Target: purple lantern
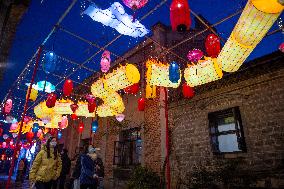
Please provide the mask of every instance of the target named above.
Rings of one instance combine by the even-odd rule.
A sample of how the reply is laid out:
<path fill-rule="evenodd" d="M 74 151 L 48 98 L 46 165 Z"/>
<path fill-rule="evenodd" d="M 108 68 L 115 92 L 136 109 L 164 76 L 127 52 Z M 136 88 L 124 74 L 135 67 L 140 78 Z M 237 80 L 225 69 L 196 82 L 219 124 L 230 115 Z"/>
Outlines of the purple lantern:
<path fill-rule="evenodd" d="M 101 66 L 101 71 L 105 73 L 108 72 L 108 71 L 110 67 L 111 58 L 110 57 L 110 52 L 106 50 L 106 51 L 103 52 L 101 59 L 101 64 L 100 62 Z"/>
<path fill-rule="evenodd" d="M 187 57 L 189 60 L 189 61 L 194 62 L 198 62 L 203 56 L 203 52 L 201 50 L 197 49 L 192 49 L 194 50 L 189 51 Z"/>

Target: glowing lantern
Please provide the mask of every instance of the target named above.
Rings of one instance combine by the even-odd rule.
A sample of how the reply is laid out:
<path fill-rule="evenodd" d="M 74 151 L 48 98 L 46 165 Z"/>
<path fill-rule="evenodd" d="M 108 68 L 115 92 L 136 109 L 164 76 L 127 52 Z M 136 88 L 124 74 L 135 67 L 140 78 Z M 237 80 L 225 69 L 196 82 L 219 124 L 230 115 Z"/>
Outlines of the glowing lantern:
<path fill-rule="evenodd" d="M 65 129 L 68 125 L 68 120 L 67 116 L 62 116 L 62 119 L 60 123 L 60 129 Z"/>
<path fill-rule="evenodd" d="M 26 134 L 26 138 L 28 141 L 32 141 L 33 137 L 34 137 L 34 133 L 31 131 Z"/>
<path fill-rule="evenodd" d="M 3 142 L 2 145 L 3 148 L 6 148 L 7 147 L 7 143 L 5 142 Z"/>
<path fill-rule="evenodd" d="M 12 137 L 15 138 L 19 135 L 16 133 L 12 133 Z"/>
<path fill-rule="evenodd" d="M 120 114 L 116 115 L 116 117 L 117 121 L 122 122 L 124 120 L 125 116 L 124 114 Z"/>
<path fill-rule="evenodd" d="M 18 127 L 18 123 L 13 123 L 12 125 L 11 123 L 10 130 L 16 130 Z"/>
<path fill-rule="evenodd" d="M 185 83 L 184 83 L 182 87 L 183 96 L 186 98 L 192 98 L 194 96 L 194 92 L 193 88 L 189 86 Z"/>
<path fill-rule="evenodd" d="M 130 94 L 137 94 L 139 90 L 139 83 L 135 83 L 137 84 L 134 84 L 130 86 L 125 88 L 124 91 L 125 93 Z"/>
<path fill-rule="evenodd" d="M 256 46 L 263 38 L 276 20 L 284 8 L 275 0 L 251 0 L 247 2 L 247 3 L 236 25 L 229 38 L 222 49 L 218 57 L 218 63 L 221 67 L 221 69 L 227 72 L 232 72 L 237 71 Z"/>
<path fill-rule="evenodd" d="M 79 128 L 78 129 L 79 133 L 82 133 L 84 129 L 84 123 L 82 122 L 79 123 Z"/>
<path fill-rule="evenodd" d="M 89 113 L 93 113 L 95 111 L 96 107 L 96 102 L 91 102 L 93 103 L 89 102 L 88 105 L 88 107 Z"/>
<path fill-rule="evenodd" d="M 63 94 L 66 96 L 68 96 L 72 93 L 73 89 L 73 84 L 72 80 L 69 79 L 65 81 L 63 87 Z"/>
<path fill-rule="evenodd" d="M 75 113 L 79 106 L 77 104 L 73 104 L 71 105 L 70 106 L 70 107 L 73 113 Z"/>
<path fill-rule="evenodd" d="M 195 63 L 199 61 L 203 56 L 203 52 L 201 50 L 197 49 L 192 49 L 194 50 L 189 51 L 187 56 L 188 60 Z"/>
<path fill-rule="evenodd" d="M 37 132 L 37 137 L 40 138 L 43 134 L 42 128 L 41 130 L 40 128 Z"/>
<path fill-rule="evenodd" d="M 76 114 L 72 114 L 71 117 L 72 121 L 73 120 L 79 119 L 78 118 Z"/>
<path fill-rule="evenodd" d="M 37 133 L 39 129 L 39 124 L 38 123 L 34 123 L 33 125 L 32 132 Z"/>
<path fill-rule="evenodd" d="M 50 129 L 49 133 L 53 136 L 55 136 L 57 133 L 57 129 Z"/>
<path fill-rule="evenodd" d="M 35 101 L 37 97 L 38 93 L 39 92 L 35 89 L 33 88 L 31 89 L 30 98 L 29 99 L 33 101 Z M 28 91 L 27 89 L 26 99 L 28 96 Z"/>
<path fill-rule="evenodd" d="M 100 64 L 101 66 L 101 71 L 105 73 L 108 72 L 108 71 L 110 67 L 111 58 L 110 57 L 110 52 L 108 51 L 104 51 L 102 55 Z"/>
<path fill-rule="evenodd" d="M 188 2 L 187 0 L 173 0 L 170 7 L 170 18 L 172 29 L 173 31 L 177 31 L 182 32 L 188 30 L 189 30 L 191 24 L 190 11 L 189 7 Z"/>
<path fill-rule="evenodd" d="M 4 109 L 4 113 L 9 114 L 12 108 L 13 104 L 12 105 L 12 100 L 10 99 L 8 99 L 5 104 Z"/>
<path fill-rule="evenodd" d="M 176 62 L 172 62 L 169 67 L 169 80 L 174 83 L 178 83 L 180 79 L 180 70 L 179 66 Z"/>
<path fill-rule="evenodd" d="M 205 60 L 200 60 L 197 65 L 187 67 L 184 72 L 184 77 L 188 85 L 192 87 L 200 85 L 214 81 L 222 78 L 223 74 L 216 60 L 216 58 L 214 59 L 205 57 Z"/>
<path fill-rule="evenodd" d="M 144 111 L 145 107 L 145 99 L 144 98 L 140 98 L 138 101 L 138 110 L 140 111 Z"/>
<path fill-rule="evenodd" d="M 54 72 L 55 70 L 56 65 L 57 61 L 57 57 L 55 53 L 51 51 L 48 51 L 45 55 L 43 61 L 43 68 L 44 72 L 48 74 Z"/>
<path fill-rule="evenodd" d="M 62 132 L 60 131 L 58 131 L 57 136 L 58 139 L 61 139 L 62 137 Z"/>
<path fill-rule="evenodd" d="M 148 1 L 149 0 L 123 0 L 123 2 L 126 6 L 135 11 L 138 9 L 139 9 L 145 6 Z"/>
<path fill-rule="evenodd" d="M 14 118 L 15 117 L 10 116 L 6 116 L 6 122 L 9 124 L 13 122 Z"/>
<path fill-rule="evenodd" d="M 213 58 L 217 58 L 217 57 L 219 54 L 221 50 L 220 40 L 219 40 L 218 36 L 217 36 L 214 34 L 209 34 L 206 39 L 205 44 L 206 51 L 208 56 L 209 56 Z"/>
<path fill-rule="evenodd" d="M 85 96 L 87 97 L 86 98 L 88 102 L 89 103 L 94 103 L 95 101 L 95 97 L 93 95 L 89 94 Z"/>
<path fill-rule="evenodd" d="M 4 134 L 3 137 L 4 141 L 5 140 L 10 137 L 6 134 Z"/>
<path fill-rule="evenodd" d="M 92 132 L 95 133 L 96 133 L 96 132 L 98 128 L 98 121 L 96 120 L 92 122 Z"/>
<path fill-rule="evenodd" d="M 279 49 L 280 51 L 284 53 L 284 42 L 280 44 Z"/>
<path fill-rule="evenodd" d="M 55 106 L 56 100 L 57 97 L 55 93 L 50 93 L 47 98 L 46 102 L 46 106 L 49 108 L 51 108 Z"/>

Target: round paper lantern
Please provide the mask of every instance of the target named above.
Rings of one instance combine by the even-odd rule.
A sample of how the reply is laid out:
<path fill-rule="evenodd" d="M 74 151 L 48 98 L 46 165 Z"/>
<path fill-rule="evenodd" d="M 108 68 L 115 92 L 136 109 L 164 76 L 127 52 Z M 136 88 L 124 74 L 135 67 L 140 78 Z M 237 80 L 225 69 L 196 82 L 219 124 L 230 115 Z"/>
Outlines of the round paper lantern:
<path fill-rule="evenodd" d="M 126 6 L 135 11 L 138 9 L 142 8 L 143 7 L 147 4 L 148 0 L 123 0 L 123 2 Z"/>
<path fill-rule="evenodd" d="M 192 98 L 194 96 L 194 92 L 193 88 L 189 86 L 185 83 L 184 83 L 182 87 L 182 91 L 185 98 Z"/>
<path fill-rule="evenodd" d="M 122 122 L 124 120 L 125 116 L 124 114 L 120 114 L 116 115 L 116 117 L 117 121 Z"/>
<path fill-rule="evenodd" d="M 26 138 L 28 141 L 32 141 L 33 137 L 34 137 L 34 133 L 31 131 L 26 134 Z"/>
<path fill-rule="evenodd" d="M 197 49 L 192 49 L 194 50 L 189 51 L 187 57 L 189 61 L 197 63 L 195 62 L 198 62 L 203 56 L 203 52 L 201 50 Z"/>
<path fill-rule="evenodd" d="M 96 132 L 98 128 L 98 121 L 96 120 L 92 122 L 92 132 L 95 133 L 96 133 Z"/>
<path fill-rule="evenodd" d="M 37 133 L 39 129 L 39 124 L 38 123 L 34 123 L 33 125 L 32 132 Z"/>
<path fill-rule="evenodd" d="M 33 101 L 35 101 L 37 97 L 38 93 L 38 91 L 36 89 L 32 88 L 31 91 L 29 99 Z M 28 91 L 30 90 L 27 90 L 26 99 L 28 96 Z"/>
<path fill-rule="evenodd" d="M 10 130 L 16 130 L 18 127 L 18 123 L 13 123 L 12 125 L 11 123 Z"/>
<path fill-rule="evenodd" d="M 190 11 L 189 7 L 188 2 L 187 0 L 173 0 L 170 7 L 170 18 L 172 29 L 173 31 L 177 31 L 182 32 L 188 30 L 189 30 L 191 24 Z"/>
<path fill-rule="evenodd" d="M 205 44 L 206 51 L 208 55 L 209 56 L 213 58 L 217 58 L 217 57 L 219 54 L 221 50 L 221 47 L 219 37 L 214 34 L 209 34 L 206 39 Z"/>
<path fill-rule="evenodd" d="M 144 98 L 140 98 L 138 101 L 138 110 L 140 111 L 144 111 L 145 109 L 145 99 Z"/>
<path fill-rule="evenodd" d="M 89 101 L 88 106 L 89 113 L 93 113 L 95 111 L 96 107 L 96 102 L 92 102 L 91 104 Z"/>
<path fill-rule="evenodd" d="M 65 129 L 68 125 L 68 120 L 67 116 L 62 116 L 62 119 L 60 123 L 60 129 Z"/>
<path fill-rule="evenodd" d="M 4 141 L 5 140 L 9 137 L 7 134 L 4 134 L 3 137 Z"/>
<path fill-rule="evenodd" d="M 76 114 L 72 114 L 71 117 L 72 121 L 73 120 L 79 119 L 78 118 Z"/>
<path fill-rule="evenodd" d="M 5 142 L 2 143 L 2 148 L 6 148 L 7 147 L 7 143 Z"/>
<path fill-rule="evenodd" d="M 56 54 L 52 51 L 48 51 L 45 55 L 43 61 L 43 68 L 44 72 L 48 74 L 54 72 L 56 67 L 57 59 L 57 58 Z"/>
<path fill-rule="evenodd" d="M 80 121 L 78 129 L 79 133 L 82 133 L 84 129 L 84 124 L 85 123 L 81 122 Z"/>
<path fill-rule="evenodd" d="M 130 94 L 137 94 L 139 90 L 139 83 L 135 83 L 137 84 L 134 84 L 130 86 L 125 88 L 124 91 L 125 93 Z"/>
<path fill-rule="evenodd" d="M 40 136 L 44 134 L 43 133 L 42 129 L 39 129 L 37 132 L 37 137 L 39 138 L 42 137 Z"/>
<path fill-rule="evenodd" d="M 57 136 L 58 139 L 61 139 L 62 137 L 62 132 L 60 131 L 58 131 Z"/>
<path fill-rule="evenodd" d="M 9 114 L 12 108 L 13 104 L 12 105 L 12 100 L 10 99 L 8 99 L 5 104 L 4 109 L 4 113 Z"/>
<path fill-rule="evenodd" d="M 73 104 L 71 105 L 70 106 L 70 107 L 73 113 L 75 113 L 79 106 L 77 104 Z"/>
<path fill-rule="evenodd" d="M 57 97 L 55 93 L 50 93 L 47 98 L 46 102 L 46 106 L 49 108 L 51 108 L 55 106 L 56 101 Z"/>
<path fill-rule="evenodd" d="M 172 62 L 169 67 L 169 80 L 173 83 L 178 83 L 180 79 L 180 70 L 179 66 L 176 62 Z"/>
<path fill-rule="evenodd" d="M 72 93 L 73 89 L 73 84 L 72 80 L 68 79 L 64 82 L 63 89 L 63 94 L 66 96 L 68 96 Z"/>
<path fill-rule="evenodd" d="M 280 51 L 284 53 L 284 42 L 280 44 L 279 49 Z"/>
<path fill-rule="evenodd" d="M 110 57 L 110 52 L 106 50 L 107 51 L 104 51 L 102 55 L 100 64 L 101 66 L 101 71 L 105 73 L 108 72 L 108 71 L 110 67 L 111 58 Z"/>

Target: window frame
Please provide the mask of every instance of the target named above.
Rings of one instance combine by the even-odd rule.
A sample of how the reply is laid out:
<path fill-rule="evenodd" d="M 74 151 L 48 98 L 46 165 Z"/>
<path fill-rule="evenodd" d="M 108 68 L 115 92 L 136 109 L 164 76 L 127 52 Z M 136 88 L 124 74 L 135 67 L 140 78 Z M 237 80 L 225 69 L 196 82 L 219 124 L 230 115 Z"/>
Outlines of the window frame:
<path fill-rule="evenodd" d="M 247 151 L 243 127 L 240 111 L 238 106 L 230 108 L 229 108 L 222 110 L 208 113 L 209 129 L 209 134 L 211 146 L 214 155 L 231 154 L 246 153 Z M 227 135 L 229 134 L 236 134 L 237 138 L 238 147 L 241 151 L 225 152 L 221 152 L 219 149 L 219 143 L 217 138 L 215 144 L 213 140 L 213 137 L 217 137 L 223 135 Z M 219 125 L 218 124 L 218 120 L 222 119 L 223 118 L 230 117 L 228 116 L 233 116 L 235 125 L 235 130 L 221 131 L 220 133 L 218 130 Z M 212 129 L 214 129 L 213 133 Z"/>

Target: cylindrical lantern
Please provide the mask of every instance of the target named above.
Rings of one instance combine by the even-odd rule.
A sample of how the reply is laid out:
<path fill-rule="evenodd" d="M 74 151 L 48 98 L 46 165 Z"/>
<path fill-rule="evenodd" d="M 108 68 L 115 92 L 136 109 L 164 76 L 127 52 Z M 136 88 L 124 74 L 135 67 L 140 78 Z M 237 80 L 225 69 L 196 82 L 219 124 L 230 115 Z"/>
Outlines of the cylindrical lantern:
<path fill-rule="evenodd" d="M 98 121 L 96 120 L 92 122 L 92 132 L 95 133 L 96 133 L 96 132 L 98 128 Z"/>
<path fill-rule="evenodd" d="M 173 31 L 177 31 L 182 32 L 188 30 L 189 30 L 191 24 L 190 11 L 189 7 L 188 2 L 187 0 L 173 0 L 170 7 L 170 18 L 172 29 Z"/>
<path fill-rule="evenodd" d="M 46 102 L 46 106 L 49 108 L 51 108 L 55 106 L 56 100 L 57 97 L 55 93 L 50 93 L 47 98 Z"/>
<path fill-rule="evenodd" d="M 68 120 L 67 116 L 62 116 L 62 119 L 60 123 L 60 129 L 65 129 L 68 125 Z"/>
<path fill-rule="evenodd" d="M 178 83 L 180 79 L 180 70 L 179 66 L 176 62 L 172 62 L 169 67 L 169 77 L 170 81 L 174 83 Z"/>
<path fill-rule="evenodd" d="M 214 34 L 209 34 L 206 39 L 205 44 L 206 51 L 208 56 L 212 57 L 213 58 L 217 58 L 217 57 L 219 54 L 221 50 L 221 47 L 219 37 Z"/>
<path fill-rule="evenodd" d="M 110 57 L 110 52 L 106 50 L 107 51 L 104 51 L 102 55 L 100 65 L 101 63 L 101 71 L 105 73 L 108 72 L 108 71 L 110 67 L 111 58 Z"/>
<path fill-rule="evenodd" d="M 125 88 L 124 91 L 125 93 L 130 94 L 137 94 L 139 90 L 139 83 L 135 83 L 137 84 L 134 84 L 130 86 Z"/>
<path fill-rule="evenodd" d="M 11 111 L 13 104 L 11 99 L 8 99 L 5 104 L 4 109 L 4 113 L 9 114 Z"/>
<path fill-rule="evenodd" d="M 93 113 L 95 111 L 96 107 L 96 102 L 88 102 L 88 107 L 89 113 Z"/>
<path fill-rule="evenodd" d="M 60 131 L 58 131 L 57 136 L 58 139 L 61 139 L 62 137 L 62 132 Z"/>
<path fill-rule="evenodd" d="M 182 88 L 183 96 L 186 98 L 192 98 L 194 95 L 195 94 L 193 88 L 189 86 L 185 83 L 184 83 L 182 87 L 184 88 Z"/>
<path fill-rule="evenodd" d="M 140 111 L 144 111 L 145 109 L 145 99 L 144 98 L 140 98 L 139 100 L 138 98 L 138 110 Z"/>
<path fill-rule="evenodd" d="M 116 115 L 116 117 L 117 121 L 122 122 L 124 120 L 125 116 L 124 114 L 120 114 Z"/>
<path fill-rule="evenodd" d="M 26 138 L 28 141 L 32 141 L 33 137 L 34 137 L 34 133 L 31 131 L 26 134 Z"/>
<path fill-rule="evenodd" d="M 79 133 L 82 133 L 84 129 L 84 124 L 85 123 L 81 122 L 80 121 L 78 129 Z"/>
<path fill-rule="evenodd" d="M 46 53 L 43 60 L 43 68 L 44 72 L 48 74 L 54 72 L 56 67 L 57 59 L 57 58 L 56 54 L 52 51 L 50 51 L 46 52 Z"/>
<path fill-rule="evenodd" d="M 38 91 L 37 90 L 32 88 L 31 90 L 30 97 L 29 99 L 33 101 L 35 101 L 37 97 L 38 93 Z M 27 89 L 26 99 L 28 96 L 28 91 Z"/>
<path fill-rule="evenodd" d="M 194 50 L 190 50 L 187 55 L 188 60 L 192 62 L 197 63 L 203 56 L 203 52 L 201 50 L 197 49 L 192 49 Z"/>
<path fill-rule="evenodd" d="M 39 124 L 38 123 L 34 123 L 33 125 L 32 132 L 37 133 L 39 129 Z"/>
<path fill-rule="evenodd" d="M 66 96 L 68 96 L 72 93 L 73 89 L 73 84 L 72 80 L 68 79 L 64 82 L 63 89 L 63 94 Z"/>

